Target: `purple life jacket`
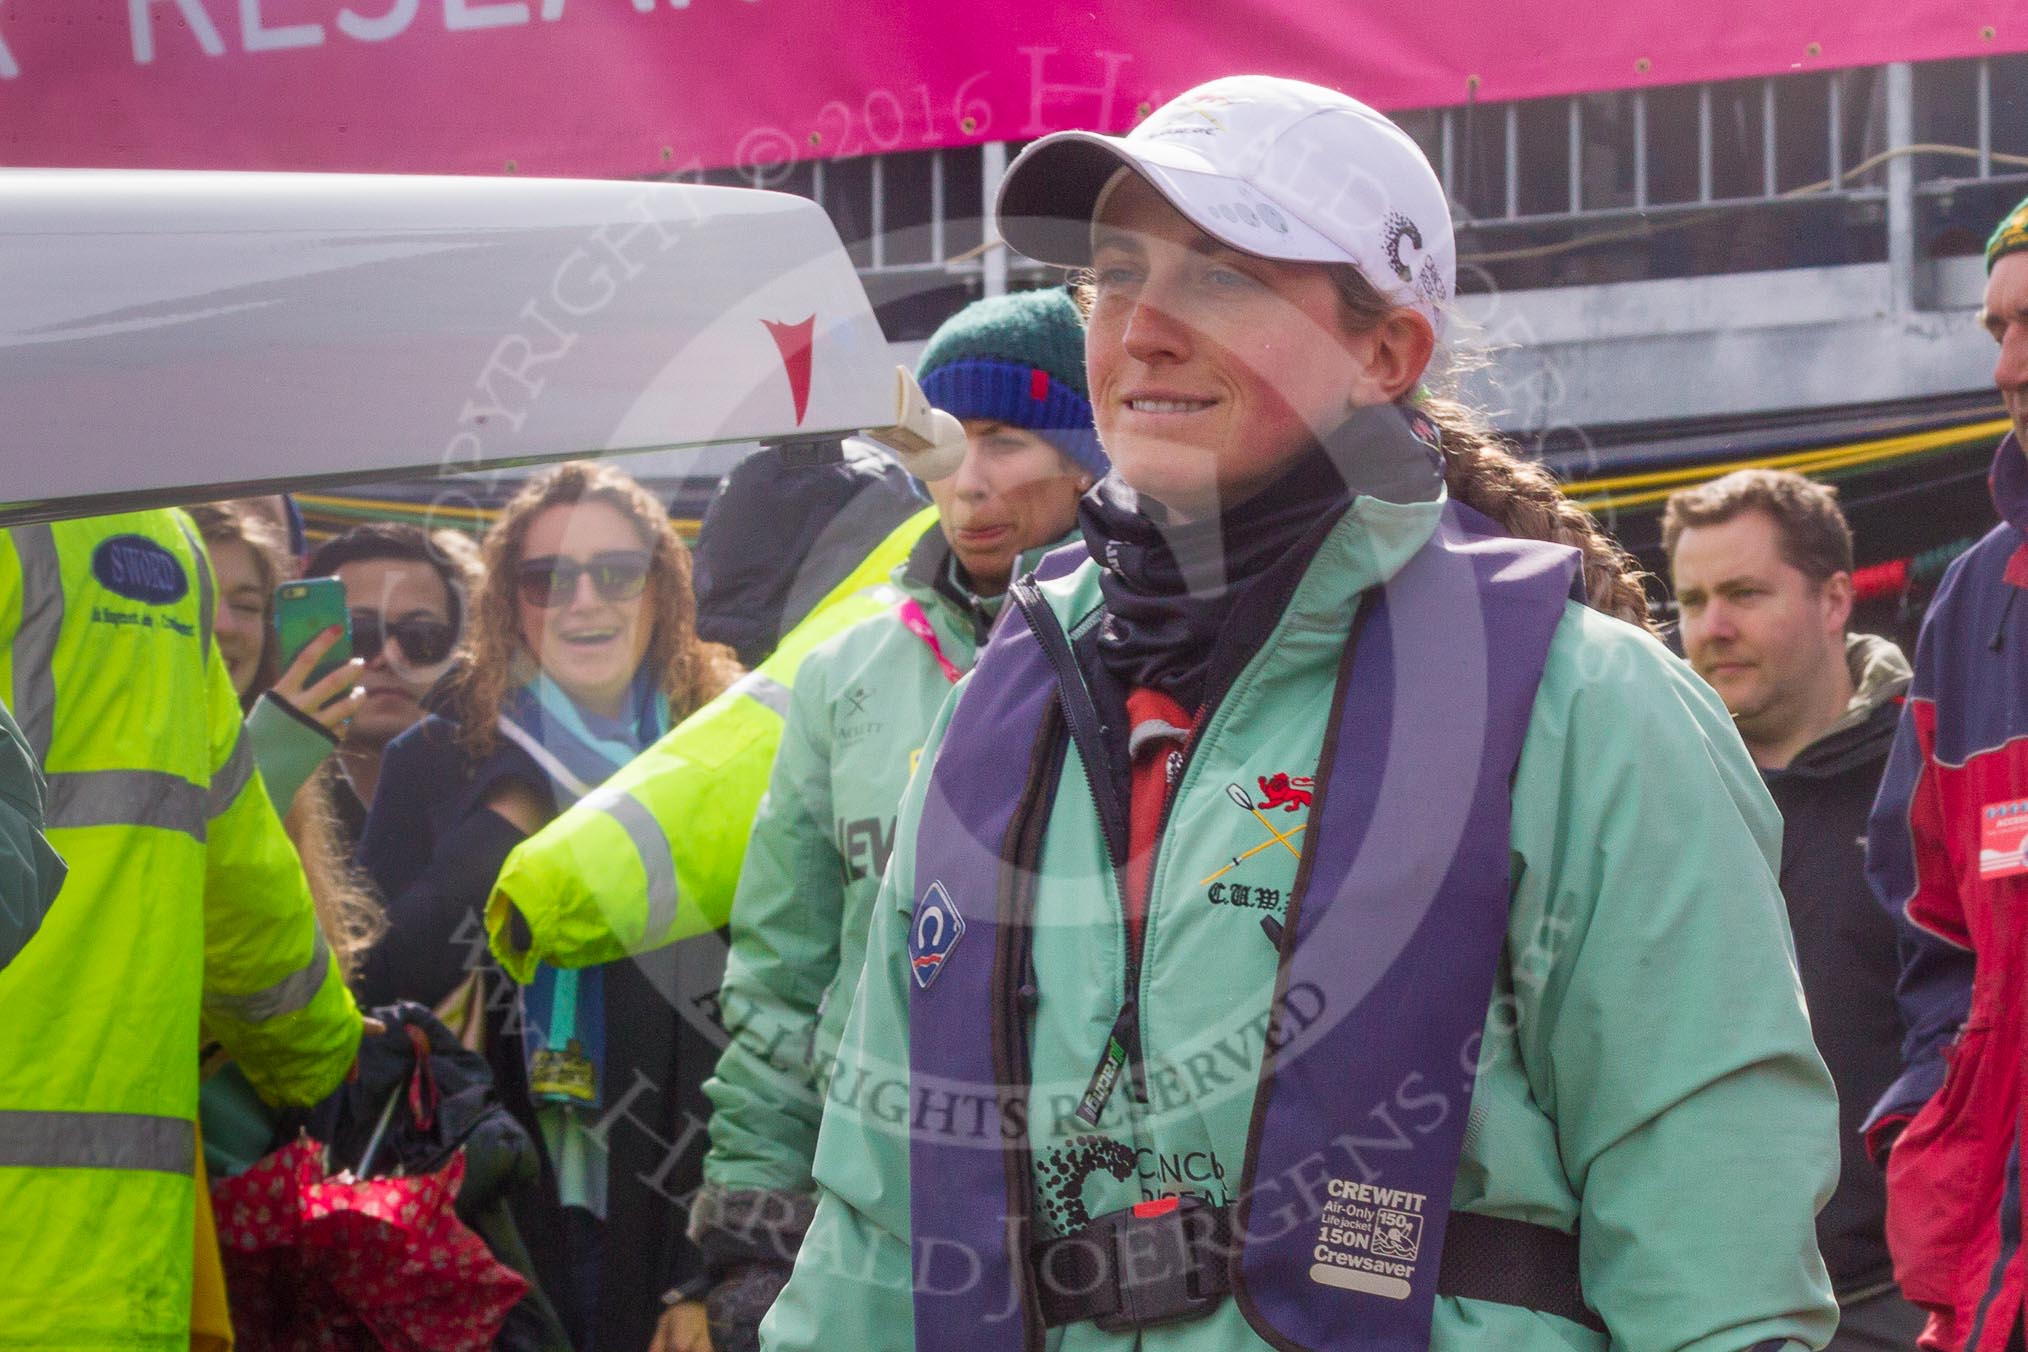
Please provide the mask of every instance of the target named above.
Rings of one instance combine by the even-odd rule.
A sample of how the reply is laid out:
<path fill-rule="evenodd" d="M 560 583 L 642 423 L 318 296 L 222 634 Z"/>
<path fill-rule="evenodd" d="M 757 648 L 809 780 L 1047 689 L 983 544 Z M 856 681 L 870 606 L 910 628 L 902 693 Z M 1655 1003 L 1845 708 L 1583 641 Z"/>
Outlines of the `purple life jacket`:
<path fill-rule="evenodd" d="M 1323 744 L 1308 832 L 1287 910 L 1271 1021 L 1234 1213 L 1233 1293 L 1252 1328 L 1276 1348 L 1427 1352 L 1448 1208 L 1468 1116 L 1462 1100 L 1411 1147 L 1356 1152 L 1348 1143 L 1372 1137 L 1372 1108 L 1416 1083 L 1454 1085 L 1486 1019 L 1510 912 L 1510 788 L 1552 635 L 1581 583 L 1576 550 L 1506 537 L 1477 512 L 1451 502 L 1430 539 L 1389 582 L 1362 597 Z M 1030 1352 L 1044 1334 L 1030 1262 L 1032 1189 L 1026 1125 L 1034 872 L 1068 745 L 1059 664 L 1031 626 L 1011 617 L 998 625 L 953 716 L 928 784 L 913 860 L 919 896 L 911 926 L 910 1099 L 979 1101 L 962 1119 L 982 1132 L 912 1132 L 910 1161 L 916 1348 L 938 1352 Z M 1318 990 L 1336 1017 L 1283 1021 L 1287 991 Z"/>

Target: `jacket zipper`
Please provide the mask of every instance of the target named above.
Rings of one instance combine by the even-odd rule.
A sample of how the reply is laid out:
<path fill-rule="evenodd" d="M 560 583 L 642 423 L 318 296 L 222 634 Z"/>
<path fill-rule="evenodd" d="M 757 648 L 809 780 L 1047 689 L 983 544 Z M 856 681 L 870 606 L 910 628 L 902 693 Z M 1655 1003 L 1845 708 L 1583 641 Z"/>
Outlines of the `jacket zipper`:
<path fill-rule="evenodd" d="M 1127 846 L 1127 819 L 1110 776 L 1095 772 L 1106 763 L 1103 724 L 1064 630 L 1032 581 L 1025 579 L 1013 585 L 1010 592 L 1056 674 L 1059 700 L 1106 838 L 1117 893 L 1125 903 L 1124 865 Z M 1138 1000 L 1146 919 L 1138 932 L 1127 924 L 1123 1001 L 1076 1114 L 1082 1120 L 1095 1126 L 1116 1085 L 1122 1069 L 1127 1070 L 1136 1102 L 1148 1103 Z"/>

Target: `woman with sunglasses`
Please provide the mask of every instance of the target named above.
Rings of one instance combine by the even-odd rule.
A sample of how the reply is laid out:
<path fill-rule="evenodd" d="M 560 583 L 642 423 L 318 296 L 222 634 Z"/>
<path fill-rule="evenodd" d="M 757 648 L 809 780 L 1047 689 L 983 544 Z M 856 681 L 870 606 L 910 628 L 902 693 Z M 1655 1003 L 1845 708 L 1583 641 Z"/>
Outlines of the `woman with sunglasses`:
<path fill-rule="evenodd" d="M 357 676 L 365 697 L 341 730 L 334 798 L 343 837 L 356 848 L 379 781 L 382 758 L 391 741 L 423 719 L 431 690 L 451 671 L 463 629 L 464 599 L 477 578 L 476 549 L 468 536 L 450 530 L 427 531 L 406 523 L 378 522 L 354 526 L 320 545 L 305 563 L 304 577 L 337 577 L 345 588 L 355 655 L 363 664 Z"/>
<path fill-rule="evenodd" d="M 1364 103 L 1307 83 L 1249 75 L 1188 90 L 1120 137 L 1060 132 L 1027 146 L 1002 183 L 996 221 L 1010 248 L 1088 272 L 1085 356 L 1097 427 L 1115 469 L 1080 505 L 1091 560 L 1068 577 L 1013 588 L 1012 607 L 931 736 L 905 800 L 816 1149 L 819 1203 L 793 1277 L 761 1328 L 764 1348 L 976 1352 L 1298 1349 L 1337 1352 L 1801 1352 L 1827 1343 L 1837 1317 L 1812 1221 L 1837 1178 L 1836 1099 L 1803 1010 L 1776 872 L 1781 823 L 1720 700 L 1647 632 L 1638 574 L 1597 525 L 1440 384 L 1457 273 L 1447 195 L 1414 140 Z"/>
<path fill-rule="evenodd" d="M 470 658 L 434 714 L 390 744 L 360 853 L 388 898 L 393 932 L 373 994 L 436 1004 L 486 955 L 482 913 L 498 869 L 512 848 L 729 685 L 741 672 L 729 649 L 697 639 L 689 553 L 659 503 L 625 473 L 606 465 L 576 461 L 537 474 L 511 500 L 483 541 L 484 580 L 472 602 Z M 673 948 L 580 972 L 543 968 L 516 1001 L 497 990 L 489 997 L 489 1055 L 505 1102 L 544 1142 L 549 1215 L 518 1218 L 549 1294 L 581 1351 L 638 1352 L 648 1346 L 662 1311 L 661 1294 L 694 1278 L 698 1267 L 673 1200 L 695 1188 L 700 1148 L 672 1167 L 664 1156 L 705 1113 L 701 1087 L 715 1051 L 671 1006 L 679 953 Z M 626 1123 L 599 1126 L 624 1101 Z M 682 1317 L 702 1330 L 702 1305 Z"/>

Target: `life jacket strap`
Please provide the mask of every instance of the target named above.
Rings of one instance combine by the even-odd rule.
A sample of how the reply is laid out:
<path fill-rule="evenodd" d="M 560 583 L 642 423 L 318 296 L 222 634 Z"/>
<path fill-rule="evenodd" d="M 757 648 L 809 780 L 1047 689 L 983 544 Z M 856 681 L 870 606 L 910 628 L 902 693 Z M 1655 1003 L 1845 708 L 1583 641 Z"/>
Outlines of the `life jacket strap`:
<path fill-rule="evenodd" d="M 1089 1320 L 1105 1331 L 1116 1332 L 1193 1319 L 1208 1313 L 1230 1292 L 1229 1263 L 1234 1250 L 1228 1211 L 1193 1195 L 1163 1197 L 1101 1215 L 1083 1229 L 1037 1245 L 1030 1256 L 1044 1325 L 1052 1327 Z"/>
<path fill-rule="evenodd" d="M 1189 1195 L 1160 1198 L 1102 1215 L 1084 1229 L 1036 1245 L 1030 1260 L 1044 1323 L 1050 1328 L 1089 1320 L 1105 1331 L 1116 1332 L 1199 1318 L 1214 1309 L 1230 1291 L 1229 1267 L 1235 1248 L 1228 1209 Z M 1581 1284 L 1578 1240 L 1574 1234 L 1522 1221 L 1456 1210 L 1448 1219 L 1437 1287 L 1438 1295 L 1507 1304 L 1563 1318 L 1599 1333 L 1607 1327 L 1585 1301 Z"/>

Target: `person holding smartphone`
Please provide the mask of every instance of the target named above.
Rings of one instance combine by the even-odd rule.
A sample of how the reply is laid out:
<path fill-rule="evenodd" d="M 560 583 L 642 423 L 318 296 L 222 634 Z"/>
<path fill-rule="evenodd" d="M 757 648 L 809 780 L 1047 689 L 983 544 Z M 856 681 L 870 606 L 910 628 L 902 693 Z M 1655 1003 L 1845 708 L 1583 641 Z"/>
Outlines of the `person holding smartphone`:
<path fill-rule="evenodd" d="M 379 904 L 352 869 L 337 834 L 332 808 L 332 771 L 327 768 L 341 728 L 364 700 L 364 690 L 354 685 L 363 664 L 356 657 L 319 676 L 315 670 L 343 635 L 336 626 L 322 631 L 296 653 L 281 652 L 273 624 L 274 594 L 293 566 L 278 530 L 269 520 L 240 503 L 224 502 L 190 507 L 217 581 L 215 637 L 234 689 L 246 711 L 245 726 L 255 762 L 304 870 L 319 928 L 348 983 L 357 976 L 363 956 L 386 928 Z M 207 1169 L 213 1179 L 239 1173 L 269 1151 L 279 1114 L 256 1096 L 241 1068 L 230 1062 L 209 1069 L 200 1089 L 199 1108 Z"/>
<path fill-rule="evenodd" d="M 393 934 L 368 960 L 367 999 L 442 1002 L 486 955 L 482 911 L 508 851 L 729 685 L 741 672 L 730 649 L 697 639 L 689 554 L 660 503 L 619 469 L 575 461 L 535 475 L 508 504 L 483 543 L 485 578 L 472 603 L 470 663 L 447 686 L 440 709 L 387 746 L 359 857 L 387 899 Z M 707 1114 L 701 1088 L 715 1049 L 675 1014 L 663 992 L 676 986 L 676 948 L 570 973 L 544 967 L 516 1001 L 488 998 L 487 1050 L 504 1102 L 544 1142 L 547 1213 L 516 1218 L 534 1253 L 540 1279 L 580 1349 L 635 1352 L 647 1347 L 662 1309 L 660 1295 L 698 1272 L 675 1199 L 695 1189 L 703 1142 L 673 1166 L 669 1147 Z"/>
<path fill-rule="evenodd" d="M 475 565 L 470 539 L 452 531 L 429 532 L 403 523 L 372 523 L 352 528 L 317 547 L 304 565 L 304 578 L 337 577 L 344 585 L 354 653 L 363 663 L 358 680 L 366 695 L 340 733 L 334 802 L 342 838 L 350 845 L 359 841 L 381 772 L 382 755 L 392 741 L 425 717 L 427 694 L 453 668 L 464 629 L 464 598 L 474 584 Z"/>
<path fill-rule="evenodd" d="M 355 655 L 333 667 L 325 660 L 346 634 L 337 624 L 314 632 L 307 643 L 288 651 L 275 630 L 276 589 L 293 576 L 294 564 L 277 529 L 263 516 L 236 502 L 195 505 L 189 510 L 207 550 L 220 588 L 214 634 L 234 687 L 244 707 L 255 758 L 277 811 L 287 817 L 299 793 L 331 756 L 344 729 L 367 697 L 357 682 L 365 664 Z"/>

